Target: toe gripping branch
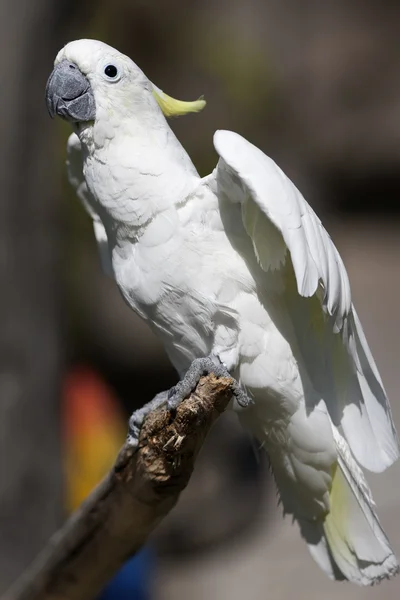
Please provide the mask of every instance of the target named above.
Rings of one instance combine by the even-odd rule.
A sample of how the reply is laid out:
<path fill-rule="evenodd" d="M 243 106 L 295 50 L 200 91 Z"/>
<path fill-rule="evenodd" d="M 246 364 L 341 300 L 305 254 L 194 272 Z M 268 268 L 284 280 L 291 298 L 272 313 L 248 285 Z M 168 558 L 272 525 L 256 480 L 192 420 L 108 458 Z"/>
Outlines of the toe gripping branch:
<path fill-rule="evenodd" d="M 168 390 L 158 394 L 148 403 L 133 413 L 129 420 L 129 424 L 128 443 L 133 446 L 137 446 L 139 438 L 140 431 L 144 421 L 150 412 L 162 407 L 167 407 L 170 412 L 174 413 L 181 402 L 193 392 L 202 376 L 212 374 L 219 378 L 222 377 L 232 378 L 229 372 L 217 356 L 211 355 L 204 358 L 199 358 L 194 360 L 183 378 L 179 381 L 177 385 Z M 233 398 L 241 408 L 246 408 L 252 402 L 237 382 L 233 379 Z"/>

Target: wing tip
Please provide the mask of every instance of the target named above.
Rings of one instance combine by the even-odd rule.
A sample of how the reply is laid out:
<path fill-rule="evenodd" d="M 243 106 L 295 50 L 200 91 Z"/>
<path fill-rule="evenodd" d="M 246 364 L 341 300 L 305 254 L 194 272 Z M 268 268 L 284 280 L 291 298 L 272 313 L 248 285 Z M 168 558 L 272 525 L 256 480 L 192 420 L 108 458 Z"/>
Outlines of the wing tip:
<path fill-rule="evenodd" d="M 219 129 L 215 131 L 213 138 L 214 147 L 219 155 L 222 156 L 222 153 L 230 152 L 235 151 L 238 142 L 244 141 L 250 144 L 240 135 L 235 132 L 228 130 L 223 129 Z"/>

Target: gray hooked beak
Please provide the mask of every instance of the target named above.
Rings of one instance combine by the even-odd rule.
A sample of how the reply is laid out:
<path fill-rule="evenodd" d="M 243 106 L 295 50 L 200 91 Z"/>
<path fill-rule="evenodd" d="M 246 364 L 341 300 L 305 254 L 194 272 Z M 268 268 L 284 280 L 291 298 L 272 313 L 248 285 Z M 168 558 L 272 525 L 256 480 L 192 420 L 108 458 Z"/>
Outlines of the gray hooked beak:
<path fill-rule="evenodd" d="M 48 80 L 46 88 L 46 103 L 50 116 L 53 118 L 56 114 L 65 119 L 72 122 L 85 122 L 95 120 L 95 103 L 93 93 L 89 81 L 81 72 L 75 64 L 64 60 L 55 66 Z"/>

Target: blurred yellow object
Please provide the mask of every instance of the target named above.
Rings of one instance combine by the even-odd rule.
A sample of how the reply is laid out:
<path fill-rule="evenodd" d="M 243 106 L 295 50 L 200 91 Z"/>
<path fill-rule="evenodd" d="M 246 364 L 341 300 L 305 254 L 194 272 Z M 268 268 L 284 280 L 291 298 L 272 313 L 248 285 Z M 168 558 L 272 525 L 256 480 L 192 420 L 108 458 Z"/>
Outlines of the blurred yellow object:
<path fill-rule="evenodd" d="M 119 449 L 123 443 L 127 432 L 127 420 L 121 408 L 115 395 L 97 373 L 89 367 L 76 367 L 68 374 L 64 383 L 63 400 L 64 455 L 66 474 L 66 506 L 69 512 L 75 510 L 105 475 L 113 464 Z"/>

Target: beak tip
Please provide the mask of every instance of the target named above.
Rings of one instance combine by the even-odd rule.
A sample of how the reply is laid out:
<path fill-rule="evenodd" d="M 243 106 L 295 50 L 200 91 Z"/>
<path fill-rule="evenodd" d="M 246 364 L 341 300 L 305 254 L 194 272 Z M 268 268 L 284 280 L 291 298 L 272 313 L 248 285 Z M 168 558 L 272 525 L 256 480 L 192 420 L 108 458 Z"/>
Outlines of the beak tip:
<path fill-rule="evenodd" d="M 55 112 L 52 106 L 49 106 L 49 104 L 46 99 L 46 104 L 48 115 L 49 113 L 50 118 L 54 119 L 55 115 Z"/>
<path fill-rule="evenodd" d="M 53 105 L 53 102 L 51 101 L 46 97 L 46 105 L 47 111 L 49 115 L 53 120 L 55 117 L 56 112 Z"/>

